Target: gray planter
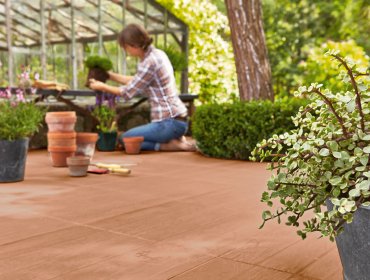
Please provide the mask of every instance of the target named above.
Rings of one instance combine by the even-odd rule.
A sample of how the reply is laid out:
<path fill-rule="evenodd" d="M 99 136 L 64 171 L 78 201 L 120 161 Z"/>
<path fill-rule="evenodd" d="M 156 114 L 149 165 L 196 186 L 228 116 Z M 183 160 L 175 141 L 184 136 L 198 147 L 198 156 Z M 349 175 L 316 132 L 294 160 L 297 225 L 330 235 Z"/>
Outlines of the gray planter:
<path fill-rule="evenodd" d="M 25 166 L 26 159 L 28 148 L 29 141 L 28 137 L 23 139 L 16 140 L 14 141 L 0 140 L 0 183 L 15 182 L 24 180 Z"/>
<path fill-rule="evenodd" d="M 360 207 L 354 214 L 353 222 L 350 224 L 345 224 L 343 233 L 336 238 L 337 245 L 343 268 L 343 275 L 345 280 L 370 280 L 370 207 Z M 328 208 L 332 210 L 332 205 L 328 204 Z"/>

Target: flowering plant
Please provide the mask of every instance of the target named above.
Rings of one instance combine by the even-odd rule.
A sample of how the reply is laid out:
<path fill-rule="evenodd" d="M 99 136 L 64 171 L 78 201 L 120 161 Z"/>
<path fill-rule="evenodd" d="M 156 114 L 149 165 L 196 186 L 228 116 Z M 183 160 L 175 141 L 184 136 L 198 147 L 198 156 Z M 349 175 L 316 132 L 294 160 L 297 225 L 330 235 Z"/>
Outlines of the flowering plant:
<path fill-rule="evenodd" d="M 22 72 L 18 77 L 18 88 L 11 88 L 9 87 L 4 90 L 0 90 L 0 140 L 5 140 L 12 141 L 30 136 L 37 131 L 44 117 L 45 111 L 42 107 L 36 105 L 33 99 L 26 98 L 26 94 L 29 93 L 33 94 L 36 92 L 31 88 L 30 69 L 26 67 L 22 67 Z"/>

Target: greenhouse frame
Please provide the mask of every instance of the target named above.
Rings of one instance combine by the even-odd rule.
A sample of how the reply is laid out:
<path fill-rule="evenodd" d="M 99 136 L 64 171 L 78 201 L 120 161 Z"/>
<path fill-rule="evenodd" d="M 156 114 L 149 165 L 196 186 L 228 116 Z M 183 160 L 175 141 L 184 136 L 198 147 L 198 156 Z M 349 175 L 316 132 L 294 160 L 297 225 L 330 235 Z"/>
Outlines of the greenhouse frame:
<path fill-rule="evenodd" d="M 57 78 L 49 73 L 55 70 L 55 59 L 64 60 L 66 67 L 65 72 L 69 73 L 70 80 L 64 81 L 74 89 L 79 88 L 78 79 L 78 71 L 83 68 L 83 61 L 88 48 L 90 54 L 108 55 L 106 42 L 114 42 L 115 49 L 113 58 L 110 51 L 109 57 L 115 66 L 115 71 L 126 74 L 128 70 L 128 59 L 116 42 L 118 34 L 126 24 L 137 23 L 145 27 L 154 38 L 155 45 L 160 45 L 164 48 L 170 44 L 175 45 L 178 49 L 187 59 L 188 55 L 188 28 L 186 24 L 171 13 L 165 8 L 153 0 L 17 0 L 0 0 L 0 54 L 2 77 L 9 85 L 14 85 L 18 64 L 30 64 L 30 58 L 38 59 L 41 79 Z M 188 92 L 188 72 L 187 67 L 181 71 L 181 92 Z M 63 50 L 60 46 L 64 46 Z"/>

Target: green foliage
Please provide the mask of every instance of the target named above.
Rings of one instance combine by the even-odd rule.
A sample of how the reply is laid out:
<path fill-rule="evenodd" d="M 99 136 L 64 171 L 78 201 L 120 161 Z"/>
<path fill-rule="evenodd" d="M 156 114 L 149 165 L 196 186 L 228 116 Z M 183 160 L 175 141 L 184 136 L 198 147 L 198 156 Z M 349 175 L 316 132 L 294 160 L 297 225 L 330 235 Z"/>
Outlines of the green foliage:
<path fill-rule="evenodd" d="M 307 53 L 302 50 L 318 46 L 329 40 L 339 41 L 353 39 L 359 45 L 363 47 L 368 54 L 370 53 L 370 40 L 368 40 L 368 36 L 370 28 L 370 7 L 367 0 L 334 0 L 330 1 L 320 0 L 313 1 L 309 0 L 292 1 L 288 0 L 262 0 L 263 7 L 264 27 L 272 72 L 273 84 L 275 95 L 288 94 L 293 93 L 301 82 L 304 69 L 298 66 L 307 59 Z"/>
<path fill-rule="evenodd" d="M 247 159 L 258 142 L 265 138 L 269 137 L 276 133 L 281 133 L 293 129 L 294 126 L 291 118 L 298 112 L 299 107 L 306 104 L 305 99 L 286 98 L 275 101 L 277 102 L 265 101 L 237 102 L 230 104 L 211 104 L 199 106 L 196 111 L 193 117 L 192 132 L 201 151 L 205 154 L 214 157 L 233 159 Z"/>
<path fill-rule="evenodd" d="M 199 99 L 202 103 L 224 101 L 229 101 L 237 95 L 238 90 L 236 73 L 231 42 L 224 39 L 223 35 L 229 33 L 227 17 L 218 11 L 216 6 L 212 4 L 209 0 L 199 1 L 177 0 L 155 0 L 168 9 L 187 24 L 189 28 L 189 89 L 191 93 L 199 94 Z"/>
<path fill-rule="evenodd" d="M 100 131 L 104 133 L 107 132 L 117 131 L 116 120 L 116 113 L 115 109 L 104 105 L 102 105 L 94 108 L 92 115 L 97 119 L 99 123 L 97 126 L 98 131 Z"/>
<path fill-rule="evenodd" d="M 355 211 L 362 205 L 370 206 L 370 164 L 369 160 L 370 148 L 370 75 L 367 68 L 359 68 L 349 59 L 339 56 L 337 51 L 331 51 L 327 53 L 341 63 L 340 69 L 343 82 L 351 85 L 347 91 L 334 92 L 322 89 L 322 85 L 315 83 L 308 87 L 300 87 L 297 95 L 309 95 L 311 102 L 305 109 L 301 109 L 294 119 L 297 128 L 288 133 L 277 135 L 260 143 L 252 154 L 263 159 L 272 158 L 273 162 L 270 167 L 274 174 L 268 182 L 268 191 L 264 192 L 261 200 L 271 206 L 275 197 L 278 201 L 278 210 L 273 214 L 269 209 L 263 213 L 263 224 L 267 221 L 276 218 L 279 223 L 283 214 L 288 216 L 286 224 L 290 226 L 301 227 L 298 233 L 304 239 L 309 232 L 320 232 L 322 236 L 328 236 L 332 241 L 343 229 L 343 224 L 352 222 Z M 309 210 L 314 211 L 314 217 L 301 222 L 302 216 Z M 328 199 L 334 204 L 333 210 L 325 210 L 323 206 Z"/>
<path fill-rule="evenodd" d="M 178 47 L 172 44 L 170 45 L 166 47 L 162 46 L 158 46 L 158 48 L 163 50 L 167 55 L 174 69 L 174 71 L 181 71 L 187 68 L 187 58 L 185 54 L 178 49 Z"/>
<path fill-rule="evenodd" d="M 302 78 L 301 84 L 310 84 L 316 82 L 323 85 L 326 88 L 334 92 L 342 91 L 346 91 L 349 85 L 344 83 L 337 78 L 338 66 L 338 62 L 333 60 L 322 52 L 323 48 L 325 50 L 334 49 L 339 50 L 342 55 L 354 61 L 358 67 L 367 67 L 369 64 L 369 58 L 361 47 L 357 46 L 353 40 L 338 42 L 329 41 L 320 47 L 307 49 L 308 55 L 306 62 L 300 64 L 299 66 L 304 72 Z"/>
<path fill-rule="evenodd" d="M 89 56 L 84 62 L 85 66 L 89 69 L 94 68 L 99 68 L 104 70 L 107 71 L 111 70 L 113 67 L 113 65 L 111 61 L 107 58 L 95 55 L 93 56 Z"/>
<path fill-rule="evenodd" d="M 17 104 L 9 100 L 0 100 L 0 140 L 7 140 L 11 141 L 31 136 L 34 133 L 39 129 L 41 123 L 44 118 L 45 112 L 41 107 L 37 106 L 32 102 L 27 102 L 25 103 L 21 102 Z"/>

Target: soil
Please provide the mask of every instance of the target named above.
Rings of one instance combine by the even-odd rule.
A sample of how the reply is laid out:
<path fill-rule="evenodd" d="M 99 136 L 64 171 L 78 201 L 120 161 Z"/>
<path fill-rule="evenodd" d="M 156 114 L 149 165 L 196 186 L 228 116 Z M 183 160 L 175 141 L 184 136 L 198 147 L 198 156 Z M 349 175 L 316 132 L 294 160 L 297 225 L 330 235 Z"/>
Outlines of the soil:
<path fill-rule="evenodd" d="M 94 79 L 105 83 L 109 77 L 109 74 L 104 70 L 100 68 L 90 68 L 89 71 L 86 83 L 85 85 L 88 87 L 89 87 L 89 79 Z"/>

